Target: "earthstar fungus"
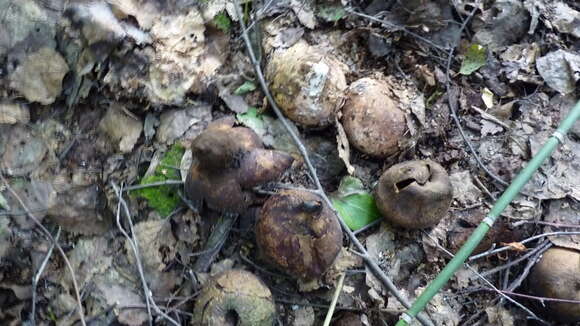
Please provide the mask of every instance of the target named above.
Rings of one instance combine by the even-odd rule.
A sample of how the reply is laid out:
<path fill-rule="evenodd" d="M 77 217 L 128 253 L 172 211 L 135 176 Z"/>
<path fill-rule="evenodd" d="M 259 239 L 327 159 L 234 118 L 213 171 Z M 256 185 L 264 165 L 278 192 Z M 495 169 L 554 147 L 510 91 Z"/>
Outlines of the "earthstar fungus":
<path fill-rule="evenodd" d="M 283 152 L 265 149 L 258 135 L 250 129 L 245 127 L 233 127 L 234 121 L 226 118 L 214 122 L 197 137 L 193 141 L 191 146 L 193 159 L 185 184 L 185 190 L 188 197 L 199 210 L 204 203 L 211 209 L 222 212 L 239 214 L 245 211 L 254 201 L 253 187 L 272 181 L 280 177 L 293 161 L 291 156 Z"/>
<path fill-rule="evenodd" d="M 529 283 L 533 294 L 544 297 L 569 300 L 580 300 L 580 252 L 576 250 L 572 249 L 557 247 L 552 247 L 545 252 L 540 260 L 534 267 L 529 277 Z M 580 304 L 576 303 L 556 302 L 545 301 L 544 306 L 546 310 L 553 318 L 562 322 L 573 323 L 580 322 Z"/>
<path fill-rule="evenodd" d="M 276 312 L 272 295 L 267 286 L 253 274 L 244 270 L 234 269 L 219 274 L 205 285 L 196 301 L 192 325 L 199 326 L 273 326 Z"/>
<path fill-rule="evenodd" d="M 300 41 L 288 49 L 275 51 L 267 67 L 267 78 L 270 82 L 270 88 L 274 98 L 286 116 L 291 120 L 305 127 L 316 128 L 326 127 L 334 122 L 336 112 L 342 103 L 347 84 L 345 76 L 346 66 L 331 55 L 325 53 L 317 47 L 311 46 L 304 41 Z"/>
<path fill-rule="evenodd" d="M 319 277 L 332 265 L 342 246 L 342 231 L 336 215 L 317 195 L 307 191 L 297 190 L 283 190 L 278 194 L 271 197 L 263 204 L 256 227 L 256 239 L 261 252 L 265 258 L 279 268 L 298 278 L 306 280 L 315 279 Z"/>
<path fill-rule="evenodd" d="M 390 94 L 392 91 L 388 83 L 383 80 L 374 78 L 362 78 L 352 83 L 346 93 L 346 101 L 342 109 L 342 123 L 350 143 L 361 152 L 377 157 L 385 157 L 397 153 L 407 130 L 405 112 L 399 108 L 397 103 Z"/>
<path fill-rule="evenodd" d="M 437 163 L 430 160 L 408 161 L 394 165 L 382 174 L 375 190 L 375 198 L 378 208 L 384 216 L 386 220 L 394 224 L 405 228 L 414 229 L 426 228 L 436 225 L 446 213 L 451 203 L 453 196 L 451 183 L 447 173 L 443 167 Z"/>

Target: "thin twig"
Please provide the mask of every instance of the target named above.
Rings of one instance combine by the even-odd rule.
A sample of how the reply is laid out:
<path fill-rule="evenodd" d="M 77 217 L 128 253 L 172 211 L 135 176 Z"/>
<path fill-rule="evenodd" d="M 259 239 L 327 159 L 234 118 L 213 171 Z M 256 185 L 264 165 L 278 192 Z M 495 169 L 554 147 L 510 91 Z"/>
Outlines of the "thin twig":
<path fill-rule="evenodd" d="M 37 272 L 34 276 L 32 280 L 32 299 L 31 316 L 30 320 L 32 326 L 36 325 L 35 319 L 36 313 L 36 298 L 37 294 L 36 293 L 37 285 L 44 270 L 49 260 L 52 255 L 53 250 L 55 246 L 53 242 L 50 247 Z M 55 242 L 59 242 L 58 241 L 60 237 L 61 229 L 59 226 L 55 238 Z"/>
<path fill-rule="evenodd" d="M 484 276 L 487 276 L 501 271 L 512 266 L 516 265 L 532 256 L 541 251 L 544 251 L 552 244 L 548 241 L 542 243 L 538 246 L 520 257 L 507 263 L 487 271 L 480 273 Z"/>
<path fill-rule="evenodd" d="M 565 303 L 580 304 L 580 300 L 564 299 L 554 298 L 542 297 L 530 295 L 523 294 L 519 293 L 515 293 L 511 291 L 500 291 L 503 293 L 507 295 L 520 297 L 541 301 L 558 302 Z"/>
<path fill-rule="evenodd" d="M 468 147 L 472 155 L 482 170 L 493 179 L 497 182 L 506 187 L 509 185 L 509 184 L 498 176 L 491 172 L 483 162 L 480 157 L 470 140 L 467 137 L 459 119 L 456 108 L 457 103 L 458 91 L 456 87 L 449 87 L 449 75 L 446 78 L 446 84 L 448 100 L 449 107 L 453 121 L 454 121 L 461 136 L 464 141 Z M 453 50 L 451 50 L 449 55 L 453 57 Z"/>
<path fill-rule="evenodd" d="M 125 191 L 129 191 L 141 189 L 151 187 L 161 186 L 170 185 L 182 185 L 184 182 L 180 180 L 173 180 L 168 180 L 156 182 L 146 184 L 129 186 L 124 188 L 123 190 Z"/>
<path fill-rule="evenodd" d="M 518 221 L 513 223 L 513 227 L 517 227 L 523 224 L 536 224 L 550 226 L 560 228 L 580 228 L 580 224 L 575 225 L 573 224 L 556 223 L 552 222 L 538 221 L 533 221 L 521 220 L 523 221 Z"/>
<path fill-rule="evenodd" d="M 350 240 L 359 251 L 363 253 L 362 257 L 366 265 L 371 271 L 400 303 L 407 308 L 411 307 L 410 303 L 398 290 L 394 284 L 380 268 L 354 234 L 341 218 L 339 214 L 336 213 L 330 200 L 324 191 L 315 169 L 310 160 L 307 150 L 282 113 L 271 94 L 265 80 L 260 64 L 257 60 L 255 55 L 248 35 L 246 29 L 246 25 L 243 18 L 238 0 L 234 0 L 234 5 L 242 30 L 242 34 L 246 47 L 249 56 L 263 91 L 272 109 L 275 113 L 277 117 L 282 123 L 301 153 L 309 172 L 310 177 L 314 182 L 317 189 L 317 193 L 335 213 L 340 224 L 344 232 L 346 232 Z M 424 325 L 433 325 L 433 323 L 422 315 L 420 315 L 416 318 Z"/>
<path fill-rule="evenodd" d="M 509 130 L 510 128 L 508 125 L 494 116 L 482 110 L 477 107 L 472 105 L 471 108 L 472 109 L 481 115 L 483 119 L 493 122 L 506 130 Z"/>
<path fill-rule="evenodd" d="M 80 295 L 79 290 L 74 271 L 71 264 L 64 251 L 49 231 L 41 224 L 36 216 L 32 214 L 24 202 L 16 192 L 12 188 L 8 183 L 3 174 L 0 171 L 0 176 L 6 188 L 14 197 L 19 203 L 26 212 L 28 216 L 32 219 L 35 224 L 57 249 L 69 271 L 70 272 L 76 299 L 78 307 L 78 313 L 80 320 L 82 326 L 86 326 L 86 324 L 84 316 L 84 312 Z"/>
<path fill-rule="evenodd" d="M 158 309 L 155 313 L 161 316 L 165 315 L 167 314 L 161 310 L 166 310 L 169 314 L 169 312 L 173 312 L 175 311 L 181 314 L 191 317 L 193 317 L 193 314 L 191 313 L 180 310 L 174 310 L 176 309 L 161 307 L 163 308 L 158 308 Z M 127 305 L 119 306 L 116 308 L 121 309 L 146 309 L 146 305 L 140 304 L 133 304 L 131 305 Z M 181 324 L 176 324 L 179 325 Z"/>
<path fill-rule="evenodd" d="M 380 218 L 376 220 L 355 231 L 353 232 L 356 236 L 357 235 L 370 229 L 378 225 L 383 221 Z"/>
<path fill-rule="evenodd" d="M 546 325 L 550 324 L 539 317 L 525 306 L 511 298 L 505 294 L 499 289 L 484 276 L 480 274 L 477 270 L 467 263 L 464 263 L 465 268 L 466 267 L 476 275 L 494 291 L 509 301 L 528 313 L 532 318 Z M 455 256 L 445 248 L 440 245 L 436 239 L 435 239 L 428 233 L 423 231 L 424 234 L 431 238 L 438 248 L 448 255 L 452 258 Z"/>
<path fill-rule="evenodd" d="M 382 20 L 372 16 L 362 13 L 356 11 L 351 8 L 345 8 L 345 11 L 349 13 L 357 16 L 362 17 L 375 22 L 391 28 L 395 28 L 431 46 L 432 47 L 442 51 L 447 51 L 447 48 L 437 44 L 428 39 L 427 39 L 420 35 L 411 31 L 403 26 L 392 23 L 385 20 Z"/>
<path fill-rule="evenodd" d="M 279 298 L 275 298 L 275 302 L 280 304 L 293 305 L 302 306 L 306 306 L 316 308 L 327 309 L 331 306 L 325 304 L 321 304 L 306 302 L 302 302 L 290 300 Z M 357 312 L 371 310 L 376 311 L 380 311 L 382 310 L 374 309 L 365 309 L 339 306 L 334 309 L 336 310 Z"/>
<path fill-rule="evenodd" d="M 500 178 L 488 169 L 479 156 L 472 144 L 467 137 L 462 126 L 456 110 L 458 92 L 456 87 L 451 87 L 450 75 L 451 65 L 454 56 L 454 52 L 458 45 L 460 38 L 458 39 L 453 47 L 449 50 L 446 67 L 446 71 L 445 86 L 448 98 L 449 107 L 452 118 L 456 125 L 462 138 L 467 145 L 476 161 L 482 170 L 488 175 L 506 188 L 509 184 Z M 477 7 L 474 7 L 467 18 L 464 21 L 460 28 L 460 33 L 464 30 L 468 23 L 476 12 Z"/>
<path fill-rule="evenodd" d="M 541 301 L 554 302 L 568 303 L 575 304 L 580 304 L 580 300 L 568 299 L 552 298 L 548 297 L 544 297 L 529 295 L 506 290 L 498 290 L 502 293 L 508 296 L 513 296 L 525 298 L 533 300 Z M 481 287 L 481 288 L 474 289 L 469 292 L 485 291 L 492 292 L 492 291 L 496 292 L 493 289 L 485 287 Z"/>
<path fill-rule="evenodd" d="M 152 326 L 153 324 L 153 319 L 151 311 L 151 307 L 149 299 L 149 291 L 144 275 L 138 252 L 137 245 L 126 232 L 121 223 L 121 203 L 124 199 L 122 197 L 122 189 L 119 189 L 115 183 L 111 181 L 111 184 L 118 198 L 118 203 L 116 213 L 116 221 L 117 227 L 130 244 L 134 254 L 136 258 L 137 267 L 141 280 L 144 293 L 149 321 L 149 325 Z M 126 214 L 128 222 L 130 226 L 130 232 L 134 235 L 132 224 L 133 224 L 129 214 Z"/>
<path fill-rule="evenodd" d="M 338 298 L 342 290 L 346 274 L 342 272 L 339 279 L 328 311 L 325 320 L 323 324 L 323 326 L 329 326 L 338 300 Z"/>
<path fill-rule="evenodd" d="M 181 325 L 161 310 L 154 301 L 146 280 L 144 274 L 139 251 L 139 246 L 137 238 L 133 228 L 133 224 L 129 209 L 125 201 L 122 196 L 123 191 L 111 180 L 111 184 L 119 201 L 117 209 L 116 220 L 118 229 L 125 237 L 129 243 L 132 249 L 144 292 L 147 309 L 149 317 L 149 321 L 150 325 L 153 325 L 153 321 L 151 311 L 151 306 L 155 312 L 175 326 L 179 326 Z M 132 237 L 129 236 L 122 226 L 120 220 L 121 207 L 122 207 L 128 222 L 129 227 Z"/>
<path fill-rule="evenodd" d="M 543 253 L 549 249 L 553 246 L 551 242 L 549 241 L 548 241 L 546 246 L 537 252 L 528 262 L 524 268 L 524 269 L 518 278 L 515 279 L 512 283 L 507 286 L 504 290 L 512 291 L 519 287 L 523 281 L 528 275 L 532 267 L 533 267 L 543 254 Z"/>
<path fill-rule="evenodd" d="M 580 235 L 580 231 L 572 231 L 568 232 L 563 231 L 559 232 L 553 232 L 545 233 L 530 237 L 518 242 L 524 244 L 544 237 L 553 236 L 561 236 L 576 235 Z M 496 249 L 487 251 L 470 257 L 468 260 L 471 261 L 494 254 L 512 249 L 510 245 L 502 247 Z"/>

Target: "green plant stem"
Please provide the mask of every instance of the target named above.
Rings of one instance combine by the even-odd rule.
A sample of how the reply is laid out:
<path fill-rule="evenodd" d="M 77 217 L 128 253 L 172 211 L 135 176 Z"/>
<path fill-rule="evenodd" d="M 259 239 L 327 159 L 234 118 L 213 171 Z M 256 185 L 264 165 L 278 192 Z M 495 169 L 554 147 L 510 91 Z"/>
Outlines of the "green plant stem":
<path fill-rule="evenodd" d="M 556 132 L 551 136 L 540 150 L 529 162 L 526 166 L 516 177 L 502 195 L 496 202 L 487 216 L 480 224 L 455 256 L 415 301 L 413 305 L 406 311 L 395 326 L 405 326 L 423 310 L 429 302 L 448 281 L 453 275 L 457 269 L 461 267 L 481 241 L 490 228 L 503 211 L 518 194 L 523 187 L 529 180 L 545 160 L 551 156 L 552 152 L 556 149 L 559 142 L 563 140 L 568 131 L 580 117 L 580 100 L 576 104 L 561 123 Z"/>
<path fill-rule="evenodd" d="M 337 304 L 338 298 L 342 290 L 346 273 L 342 273 L 339 278 L 330 306 L 325 319 L 323 326 L 329 326 L 332 319 L 333 314 Z"/>

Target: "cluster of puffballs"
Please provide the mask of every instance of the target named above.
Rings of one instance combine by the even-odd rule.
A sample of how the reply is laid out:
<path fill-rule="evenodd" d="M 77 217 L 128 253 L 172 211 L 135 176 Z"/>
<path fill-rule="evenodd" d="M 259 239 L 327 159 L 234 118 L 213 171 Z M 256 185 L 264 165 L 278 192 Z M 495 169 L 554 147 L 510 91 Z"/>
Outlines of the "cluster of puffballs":
<path fill-rule="evenodd" d="M 322 129 L 332 125 L 339 117 L 350 144 L 366 155 L 381 159 L 398 153 L 409 134 L 406 114 L 397 101 L 389 83 L 381 77 L 367 77 L 354 81 L 348 87 L 345 75 L 346 66 L 333 56 L 300 40 L 292 47 L 274 52 L 267 68 L 267 76 L 274 99 L 286 117 L 304 128 Z M 185 189 L 189 198 L 194 204 L 225 213 L 242 214 L 257 201 L 252 188 L 279 179 L 292 164 L 293 158 L 286 153 L 264 148 L 260 138 L 251 129 L 235 125 L 235 120 L 216 120 L 192 142 L 193 162 L 186 180 Z M 342 247 L 343 234 L 335 212 L 317 194 L 304 190 L 281 190 L 261 204 L 255 227 L 256 241 L 262 260 L 300 280 L 318 279 L 330 268 Z M 434 226 L 446 215 L 453 197 L 451 182 L 444 167 L 430 160 L 412 160 L 393 165 L 382 174 L 374 191 L 377 206 L 387 221 L 396 226 L 408 229 L 420 229 Z M 275 307 L 270 290 L 254 274 L 238 269 L 233 269 L 219 274 L 205 285 L 196 303 L 193 321 L 194 325 L 272 325 L 275 319 Z M 551 291 L 551 285 L 539 281 L 542 293 Z M 543 267 L 541 263 L 532 276 L 540 275 Z M 559 305 L 555 309 L 560 311 L 570 307 Z M 580 272 L 579 263 L 575 272 Z M 229 320 L 235 314 L 235 321 Z"/>

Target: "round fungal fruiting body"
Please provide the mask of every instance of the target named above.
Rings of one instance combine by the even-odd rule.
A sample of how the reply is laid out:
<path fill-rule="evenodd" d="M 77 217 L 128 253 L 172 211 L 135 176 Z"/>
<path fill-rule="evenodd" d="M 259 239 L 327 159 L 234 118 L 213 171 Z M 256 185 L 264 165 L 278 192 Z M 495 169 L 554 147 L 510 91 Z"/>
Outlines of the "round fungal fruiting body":
<path fill-rule="evenodd" d="M 535 265 L 530 275 L 530 280 L 529 284 L 534 295 L 551 298 L 570 300 L 580 300 L 580 252 L 576 250 L 558 247 L 554 247 L 546 251 L 539 262 Z M 576 303 L 555 302 L 551 301 L 544 301 L 545 308 L 552 318 L 562 322 L 571 323 L 580 322 L 580 304 Z"/>
<path fill-rule="evenodd" d="M 436 225 L 447 212 L 453 197 L 451 182 L 445 169 L 437 163 L 429 160 L 417 160 L 396 164 L 383 173 L 379 180 L 375 193 L 375 197 L 378 208 L 384 216 L 386 220 L 394 224 L 405 228 L 414 229 L 424 228 Z"/>
<path fill-rule="evenodd" d="M 350 143 L 361 152 L 377 157 L 386 157 L 399 151 L 399 144 L 406 131 L 406 123 L 405 112 L 398 107 L 396 102 L 391 98 L 389 86 L 385 81 L 371 78 L 362 78 L 351 84 L 346 93 L 346 101 L 342 109 L 342 123 Z"/>
<path fill-rule="evenodd" d="M 332 56 L 325 54 L 320 50 L 301 41 L 287 49 L 274 53 L 267 67 L 267 73 L 271 91 L 278 105 L 287 117 L 305 127 L 320 128 L 327 126 L 334 121 L 336 112 L 342 103 L 347 84 L 344 71 L 346 70 L 345 66 Z"/>
<path fill-rule="evenodd" d="M 227 213 L 234 213 L 241 214 L 251 205 L 254 199 L 252 188 L 279 178 L 292 163 L 293 159 L 289 154 L 273 150 L 265 149 L 258 135 L 249 128 L 241 127 L 233 127 L 234 121 L 225 119 L 213 122 L 210 126 L 194 139 L 191 146 L 193 159 L 184 187 L 187 196 L 194 206 L 201 210 L 204 203 L 208 208 Z"/>
<path fill-rule="evenodd" d="M 363 324 L 359 315 L 352 313 L 346 313 L 339 319 L 332 325 L 336 326 L 363 326 Z"/>
<path fill-rule="evenodd" d="M 192 321 L 192 325 L 199 326 L 222 326 L 226 325 L 259 326 L 272 326 L 274 322 L 276 310 L 272 295 L 267 286 L 253 274 L 247 271 L 234 269 L 222 273 L 218 275 L 204 286 L 196 302 Z"/>
<path fill-rule="evenodd" d="M 310 192 L 294 190 L 285 190 L 268 199 L 261 209 L 259 219 L 256 226 L 256 239 L 259 247 L 264 257 L 276 266 L 289 274 L 301 279 L 307 280 L 319 278 L 331 265 L 342 247 L 342 232 L 336 216 L 330 208 L 316 195 Z"/>

